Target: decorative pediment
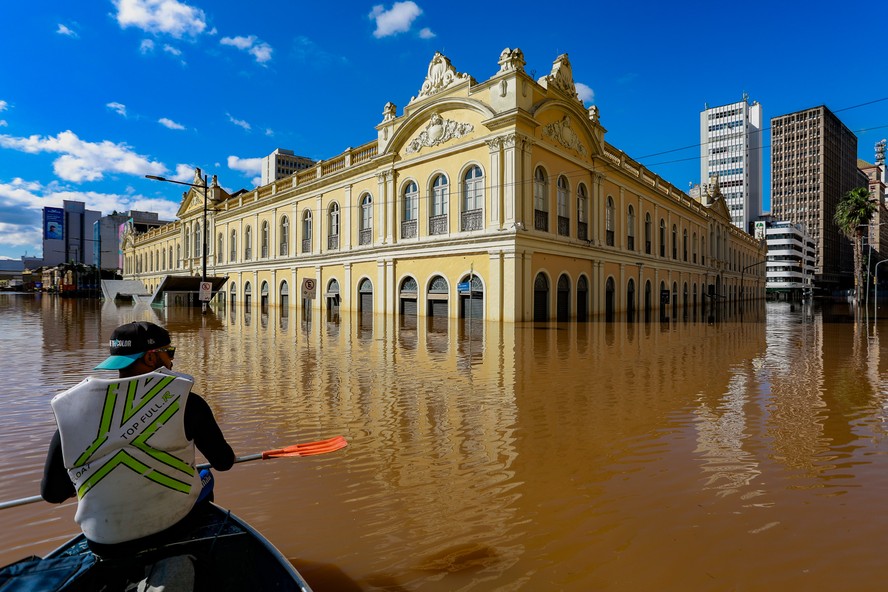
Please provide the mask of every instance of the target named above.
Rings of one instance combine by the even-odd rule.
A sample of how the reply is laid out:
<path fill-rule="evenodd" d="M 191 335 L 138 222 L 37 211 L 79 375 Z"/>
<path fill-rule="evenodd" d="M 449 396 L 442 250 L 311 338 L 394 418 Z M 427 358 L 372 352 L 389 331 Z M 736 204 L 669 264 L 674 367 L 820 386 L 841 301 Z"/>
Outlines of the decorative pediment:
<path fill-rule="evenodd" d="M 437 113 L 432 113 L 429 122 L 423 131 L 420 132 L 417 137 L 408 144 L 406 151 L 408 154 L 417 153 L 424 147 L 430 147 L 442 144 L 452 139 L 459 138 L 471 133 L 474 129 L 473 125 L 469 123 L 462 123 L 452 120 L 444 119 Z"/>
<path fill-rule="evenodd" d="M 565 115 L 561 120 L 548 124 L 543 127 L 543 135 L 552 139 L 564 147 L 574 150 L 582 156 L 587 156 L 588 152 L 586 148 L 581 142 L 579 136 L 572 130 L 569 116 Z"/>
<path fill-rule="evenodd" d="M 411 98 L 411 103 L 422 98 L 434 95 L 454 85 L 462 82 L 471 80 L 470 75 L 463 73 L 458 73 L 452 65 L 449 59 L 439 52 L 436 52 L 428 67 L 428 72 L 425 80 L 417 97 Z"/>
<path fill-rule="evenodd" d="M 574 98 L 579 99 L 575 84 L 573 79 L 571 66 L 566 53 L 558 56 L 555 60 L 550 74 L 539 79 L 538 82 L 547 88 L 554 87 Z"/>

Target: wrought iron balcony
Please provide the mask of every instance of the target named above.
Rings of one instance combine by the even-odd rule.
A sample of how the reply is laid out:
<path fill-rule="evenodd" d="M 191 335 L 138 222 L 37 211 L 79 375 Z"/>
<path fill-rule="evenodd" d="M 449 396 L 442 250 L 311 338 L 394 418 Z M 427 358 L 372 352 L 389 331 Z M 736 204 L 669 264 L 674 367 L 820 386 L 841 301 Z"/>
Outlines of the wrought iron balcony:
<path fill-rule="evenodd" d="M 466 231 L 481 230 L 483 221 L 483 209 L 476 209 L 474 210 L 464 211 L 461 215 L 461 230 Z"/>

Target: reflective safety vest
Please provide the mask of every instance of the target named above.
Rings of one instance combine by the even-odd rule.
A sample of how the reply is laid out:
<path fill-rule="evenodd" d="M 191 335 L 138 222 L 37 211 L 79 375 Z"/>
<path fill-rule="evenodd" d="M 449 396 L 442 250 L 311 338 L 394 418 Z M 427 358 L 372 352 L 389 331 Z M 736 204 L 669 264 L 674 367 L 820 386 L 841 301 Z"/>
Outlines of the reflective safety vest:
<path fill-rule="evenodd" d="M 75 519 L 88 539 L 102 544 L 114 544 L 154 534 L 178 522 L 191 510 L 200 491 L 200 478 L 194 466 L 194 445 L 185 437 L 184 410 L 194 379 L 163 369 L 131 378 L 110 380 L 91 377 L 52 399 L 51 404 L 60 432 L 64 464 L 76 489 L 79 501 Z"/>

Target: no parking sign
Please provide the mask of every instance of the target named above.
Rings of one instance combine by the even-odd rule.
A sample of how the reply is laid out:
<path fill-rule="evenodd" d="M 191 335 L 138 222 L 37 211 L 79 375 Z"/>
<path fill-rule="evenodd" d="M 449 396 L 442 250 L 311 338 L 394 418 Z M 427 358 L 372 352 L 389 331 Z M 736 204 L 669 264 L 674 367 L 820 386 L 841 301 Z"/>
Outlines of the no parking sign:
<path fill-rule="evenodd" d="M 308 278 L 304 278 L 302 284 L 302 295 L 303 299 L 316 299 L 316 283 L 314 279 Z"/>

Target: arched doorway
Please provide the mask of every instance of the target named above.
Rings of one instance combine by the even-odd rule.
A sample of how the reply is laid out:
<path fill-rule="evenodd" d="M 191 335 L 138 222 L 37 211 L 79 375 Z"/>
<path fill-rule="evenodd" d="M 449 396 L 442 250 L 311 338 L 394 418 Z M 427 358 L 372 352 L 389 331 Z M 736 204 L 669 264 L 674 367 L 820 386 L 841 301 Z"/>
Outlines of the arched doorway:
<path fill-rule="evenodd" d="M 626 320 L 630 322 L 635 322 L 636 304 L 636 297 L 635 282 L 633 278 L 630 278 L 627 283 L 626 302 Z"/>
<path fill-rule="evenodd" d="M 570 319 L 570 281 L 566 274 L 562 274 L 559 278 L 557 286 L 557 296 L 556 317 L 558 322 L 568 322 Z"/>
<path fill-rule="evenodd" d="M 236 283 L 232 282 L 229 289 L 230 295 L 229 300 L 231 309 L 233 310 L 235 306 L 236 298 Z"/>
<path fill-rule="evenodd" d="M 417 325 L 418 303 L 418 285 L 416 280 L 412 277 L 407 277 L 402 280 L 399 290 L 399 319 L 401 328 L 416 329 Z"/>
<path fill-rule="evenodd" d="M 361 329 L 368 329 L 372 327 L 373 313 L 373 289 L 372 282 L 366 278 L 360 281 L 358 288 L 359 316 L 359 324 Z"/>
<path fill-rule="evenodd" d="M 674 282 L 672 288 L 672 318 L 677 321 L 678 319 L 678 287 L 676 282 Z"/>
<path fill-rule="evenodd" d="M 652 286 L 650 280 L 645 281 L 644 311 L 644 316 L 645 322 L 650 322 L 651 318 L 652 310 Z"/>
<path fill-rule="evenodd" d="M 609 277 L 606 282 L 605 301 L 605 318 L 606 322 L 613 322 L 615 319 L 615 283 L 612 277 Z"/>
<path fill-rule="evenodd" d="M 281 310 L 281 317 L 284 318 L 289 316 L 288 310 L 289 304 L 289 295 L 288 284 L 286 280 L 281 282 L 279 292 L 279 298 Z"/>
<path fill-rule="evenodd" d="M 244 289 L 244 299 L 245 311 L 249 313 L 251 305 L 252 290 L 251 283 L 246 281 Z"/>
<path fill-rule="evenodd" d="M 267 282 L 263 281 L 260 288 L 260 305 L 262 314 L 267 314 L 268 310 L 269 302 L 269 287 Z"/>
<path fill-rule="evenodd" d="M 484 319 L 484 293 L 483 284 L 481 278 L 474 274 L 465 277 L 460 281 L 459 286 L 460 318 L 473 319 Z M 465 290 L 466 286 L 470 289 Z"/>
<path fill-rule="evenodd" d="M 541 271 L 536 277 L 534 283 L 533 319 L 533 321 L 540 322 L 548 321 L 549 315 L 549 308 L 548 304 L 549 294 L 549 283 L 547 277 Z"/>
<path fill-rule="evenodd" d="M 588 281 L 585 276 L 581 276 L 578 281 L 577 286 L 577 316 L 576 318 L 577 322 L 586 322 L 588 319 Z"/>
<path fill-rule="evenodd" d="M 338 281 L 335 279 L 331 279 L 328 283 L 325 295 L 327 319 L 328 322 L 339 322 L 340 318 L 340 289 Z"/>

